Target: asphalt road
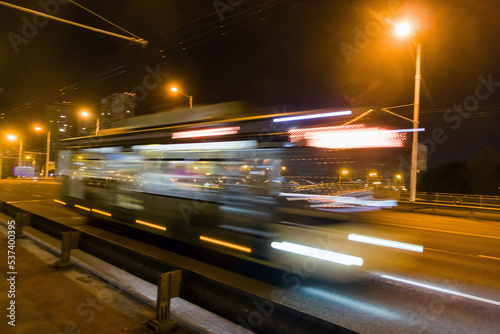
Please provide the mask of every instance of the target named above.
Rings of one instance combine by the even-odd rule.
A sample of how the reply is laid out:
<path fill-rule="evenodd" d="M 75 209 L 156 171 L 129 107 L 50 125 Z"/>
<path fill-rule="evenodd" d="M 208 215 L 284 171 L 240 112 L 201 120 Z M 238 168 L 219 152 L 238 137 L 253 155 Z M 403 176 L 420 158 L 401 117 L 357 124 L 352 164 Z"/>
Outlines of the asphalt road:
<path fill-rule="evenodd" d="M 290 268 L 290 272 L 284 272 L 280 282 L 239 282 L 243 284 L 253 284 L 253 289 L 262 289 L 263 296 L 277 289 L 286 292 L 273 300 L 362 333 L 499 333 L 500 326 L 500 222 L 385 210 L 355 215 L 353 221 L 340 224 L 309 226 L 284 224 L 278 228 L 280 232 L 301 236 L 305 240 L 315 240 L 319 245 L 323 241 L 334 243 L 353 234 L 394 241 L 424 247 L 422 252 L 405 250 L 353 241 L 348 242 L 348 253 L 364 258 L 365 278 L 348 283 L 320 281 L 311 278 L 307 266 Z M 55 219 L 61 219 L 71 224 L 84 225 L 86 219 L 53 202 L 59 186 L 55 183 L 9 180 L 1 180 L 0 185 L 0 200 L 21 206 L 26 209 L 41 210 Z"/>

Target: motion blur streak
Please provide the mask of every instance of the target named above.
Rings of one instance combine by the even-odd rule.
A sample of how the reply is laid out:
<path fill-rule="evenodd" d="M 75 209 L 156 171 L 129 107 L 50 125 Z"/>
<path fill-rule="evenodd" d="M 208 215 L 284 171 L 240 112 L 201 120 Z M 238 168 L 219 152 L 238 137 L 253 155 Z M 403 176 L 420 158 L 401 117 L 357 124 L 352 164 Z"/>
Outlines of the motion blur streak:
<path fill-rule="evenodd" d="M 305 286 L 300 289 L 305 293 L 313 295 L 329 302 L 329 303 L 340 304 L 349 309 L 355 311 L 359 311 L 363 312 L 367 314 L 374 314 L 383 317 L 387 319 L 392 319 L 396 321 L 401 321 L 404 315 L 391 311 L 379 304 L 373 304 L 366 300 L 356 300 L 347 295 L 343 295 L 337 292 L 335 293 L 323 290 L 315 287 L 309 286 Z"/>
<path fill-rule="evenodd" d="M 77 208 L 87 211 L 91 211 L 91 209 L 83 206 L 77 205 L 75 203 L 75 208 Z"/>
<path fill-rule="evenodd" d="M 111 213 L 106 212 L 96 209 L 92 209 L 92 212 L 95 212 L 106 216 L 111 217 Z"/>
<path fill-rule="evenodd" d="M 173 139 L 188 138 L 207 137 L 211 136 L 215 136 L 235 134 L 240 130 L 240 127 L 226 127 L 224 128 L 216 128 L 210 129 L 198 130 L 179 132 L 173 133 L 172 136 Z"/>
<path fill-rule="evenodd" d="M 388 240 L 370 237 L 361 235 L 353 234 L 349 234 L 348 240 L 377 245 L 382 246 L 395 248 L 412 251 L 417 252 L 423 252 L 423 246 L 405 243 Z"/>
<path fill-rule="evenodd" d="M 272 242 L 270 247 L 277 249 L 318 259 L 337 263 L 350 266 L 354 265 L 359 266 L 363 266 L 363 259 L 358 257 L 348 255 L 325 250 L 301 245 L 287 242 Z"/>
<path fill-rule="evenodd" d="M 256 148 L 258 142 L 254 140 L 248 140 L 246 141 L 240 141 L 218 142 L 195 143 L 173 144 L 162 144 L 136 145 L 132 146 L 132 150 L 140 150 L 173 151 L 189 150 L 198 149 L 211 150 L 218 149 L 216 150 L 229 149 L 245 149 Z"/>
<path fill-rule="evenodd" d="M 300 120 L 311 119 L 327 117 L 342 116 L 347 115 L 351 115 L 353 111 L 347 110 L 349 111 L 342 111 L 336 112 L 324 113 L 309 115 L 285 117 L 273 119 L 273 122 L 284 122 Z"/>
<path fill-rule="evenodd" d="M 500 306 L 500 302 L 492 300 L 463 293 L 456 291 L 445 289 L 429 285 L 408 280 L 387 275 L 381 275 L 381 277 L 392 280 L 413 285 L 424 288 L 445 293 L 466 298 L 483 302 L 495 305 Z"/>
<path fill-rule="evenodd" d="M 252 250 L 249 248 L 241 246 L 226 242 L 210 238 L 202 236 L 200 236 L 200 238 L 201 240 L 209 242 L 223 246 L 239 250 L 249 253 L 251 253 Z"/>
<path fill-rule="evenodd" d="M 136 220 L 136 223 L 151 227 L 165 231 L 166 231 L 166 228 L 165 227 L 146 222 L 140 220 Z"/>
<path fill-rule="evenodd" d="M 280 193 L 279 195 L 287 198 L 288 201 L 299 200 L 306 200 L 314 204 L 309 205 L 314 208 L 319 208 L 337 205 L 338 206 L 345 204 L 361 206 L 374 207 L 392 207 L 397 206 L 397 200 L 381 200 L 365 199 L 353 197 L 343 196 L 317 195 L 312 194 Z"/>
<path fill-rule="evenodd" d="M 389 132 L 425 132 L 425 128 L 417 128 L 415 129 L 406 129 L 390 130 L 386 130 Z"/>
<path fill-rule="evenodd" d="M 334 149 L 361 148 L 386 147 L 403 147 L 406 138 L 406 134 L 399 130 L 389 130 L 384 128 L 376 127 L 367 128 L 364 124 L 358 124 L 354 125 L 330 126 L 321 127 L 289 129 L 290 142 L 295 143 L 305 141 L 307 146 Z"/>
<path fill-rule="evenodd" d="M 62 201 L 55 199 L 54 198 L 54 202 L 64 205 L 66 205 L 66 203 Z"/>

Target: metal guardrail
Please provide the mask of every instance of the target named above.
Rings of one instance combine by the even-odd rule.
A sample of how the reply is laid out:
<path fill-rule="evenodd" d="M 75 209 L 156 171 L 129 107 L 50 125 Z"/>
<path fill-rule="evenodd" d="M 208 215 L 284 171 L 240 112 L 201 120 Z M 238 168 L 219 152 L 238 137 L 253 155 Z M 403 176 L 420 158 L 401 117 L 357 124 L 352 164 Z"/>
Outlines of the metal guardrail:
<path fill-rule="evenodd" d="M 451 205 L 459 207 L 474 207 L 488 209 L 500 209 L 500 196 L 471 195 L 465 194 L 436 193 L 417 192 L 416 195 L 416 202 L 434 203 L 436 204 Z M 402 192 L 400 196 L 400 201 L 405 202 L 409 202 L 410 198 L 410 192 Z"/>
<path fill-rule="evenodd" d="M 139 252 L 133 248 L 110 240 L 106 240 L 96 234 L 89 234 L 81 229 L 77 245 L 70 246 L 92 255 L 151 283 L 158 282 L 158 277 L 163 273 L 182 270 L 179 296 L 183 299 L 239 325 L 251 330 L 256 333 L 281 333 L 350 334 L 355 332 L 335 324 L 300 311 L 280 303 L 209 277 L 200 273 L 177 267 L 159 258 Z M 64 239 L 64 233 L 77 231 L 74 227 L 67 226 L 60 222 L 43 217 L 34 213 L 27 212 L 13 204 L 0 202 L 0 211 L 11 217 L 16 217 L 16 221 L 23 221 L 22 225 L 31 227 L 41 232 L 60 240 Z M 150 327 L 155 329 L 154 321 Z M 164 305 L 160 302 L 157 306 Z"/>

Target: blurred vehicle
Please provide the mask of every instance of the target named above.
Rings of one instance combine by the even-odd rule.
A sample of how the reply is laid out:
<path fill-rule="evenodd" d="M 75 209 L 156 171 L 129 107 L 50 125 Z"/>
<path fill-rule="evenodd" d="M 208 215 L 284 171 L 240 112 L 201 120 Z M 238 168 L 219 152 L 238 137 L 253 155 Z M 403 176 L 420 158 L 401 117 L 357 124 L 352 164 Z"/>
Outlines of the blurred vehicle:
<path fill-rule="evenodd" d="M 309 224 L 325 220 L 329 222 L 353 219 L 350 213 L 353 208 L 363 210 L 395 205 L 392 201 L 372 201 L 365 192 L 360 197 L 344 188 L 342 193 L 331 183 L 305 177 L 282 176 L 282 172 L 293 170 L 292 157 L 316 157 L 320 154 L 331 154 L 324 149 L 301 146 L 290 142 L 288 132 L 290 124 L 271 130 L 275 120 L 285 115 L 259 115 L 249 116 L 233 104 L 215 105 L 153 115 L 150 123 L 143 115 L 135 125 L 132 119 L 121 129 L 112 129 L 97 136 L 66 139 L 62 141 L 58 164 L 62 180 L 60 202 L 85 214 L 126 224 L 189 243 L 211 248 L 237 256 L 271 265 L 289 265 L 295 256 L 293 252 L 279 248 L 283 241 L 298 245 L 309 242 L 296 235 L 286 235 L 281 227 L 282 223 Z M 344 265 L 329 260 L 328 269 Z M 336 245 L 348 242 L 342 239 Z"/>

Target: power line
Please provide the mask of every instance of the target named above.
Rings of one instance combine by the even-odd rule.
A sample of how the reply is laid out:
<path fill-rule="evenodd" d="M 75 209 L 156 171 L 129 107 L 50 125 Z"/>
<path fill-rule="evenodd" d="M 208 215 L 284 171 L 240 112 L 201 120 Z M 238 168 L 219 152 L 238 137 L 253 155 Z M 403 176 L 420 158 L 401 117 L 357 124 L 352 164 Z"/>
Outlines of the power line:
<path fill-rule="evenodd" d="M 29 9 L 15 5 L 1 1 L 0 0 L 0 5 L 2 5 L 15 9 L 29 13 L 35 15 L 40 16 L 57 21 L 75 26 L 97 32 L 109 35 L 115 37 L 128 40 L 130 41 L 139 43 L 144 45 L 148 42 L 144 40 L 135 36 L 131 37 L 125 36 L 97 28 L 75 22 L 50 15 L 45 13 L 39 12 Z"/>
<path fill-rule="evenodd" d="M 243 9 L 236 15 L 229 16 L 225 24 L 221 26 L 218 16 L 216 21 L 210 21 L 203 25 L 197 25 L 181 35 L 182 40 L 174 45 L 168 47 L 168 52 L 161 50 L 154 51 L 144 56 L 130 60 L 105 71 L 69 85 L 57 91 L 54 91 L 30 101 L 4 111 L 4 117 L 8 114 L 17 113 L 33 106 L 60 95 L 62 91 L 70 91 L 75 87 L 82 87 L 91 83 L 97 80 L 104 80 L 123 73 L 150 61 L 156 58 L 161 54 L 163 58 L 210 41 L 224 35 L 220 33 L 220 28 L 226 28 L 224 33 L 227 34 L 243 28 L 249 25 L 262 20 L 262 17 L 253 20 L 254 15 L 262 15 L 265 11 L 290 2 L 295 2 L 292 0 L 276 0 L 257 5 L 247 9 Z M 159 36 L 189 24 L 197 23 L 205 19 L 217 16 L 215 10 L 213 13 L 206 15 L 187 23 L 172 28 L 165 32 L 158 33 L 152 36 Z M 266 18 L 279 14 L 284 11 L 297 7 L 312 0 L 301 0 L 287 8 L 278 11 L 267 16 Z M 174 39 L 178 39 L 178 36 L 165 38 L 150 44 L 150 47 L 155 46 L 160 46 L 166 43 L 171 43 Z M 216 24 L 216 27 L 209 29 L 206 28 Z M 248 22 L 244 22 L 245 19 L 252 19 Z M 202 32 L 198 32 L 201 28 Z"/>

